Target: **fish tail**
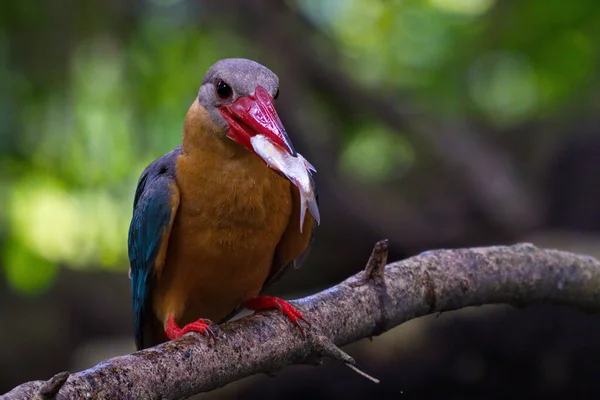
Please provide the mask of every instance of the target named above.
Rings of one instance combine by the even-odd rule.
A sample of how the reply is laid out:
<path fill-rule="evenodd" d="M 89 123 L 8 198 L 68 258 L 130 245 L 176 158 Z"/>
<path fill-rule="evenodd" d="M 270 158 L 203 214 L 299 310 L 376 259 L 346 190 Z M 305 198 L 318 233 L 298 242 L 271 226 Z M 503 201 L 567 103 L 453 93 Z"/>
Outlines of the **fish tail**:
<path fill-rule="evenodd" d="M 303 229 L 305 214 L 307 207 L 307 201 L 304 195 L 301 192 L 300 197 L 301 197 L 300 212 L 300 231 L 302 234 Z"/>
<path fill-rule="evenodd" d="M 306 209 L 308 209 L 310 213 L 319 226 L 320 224 L 320 214 L 317 202 L 315 196 L 311 192 L 310 196 L 306 196 L 302 192 L 300 195 L 301 199 L 300 206 L 301 209 L 300 214 L 300 230 L 302 233 L 302 229 L 306 212 Z"/>
<path fill-rule="evenodd" d="M 314 195 L 312 195 L 308 201 L 307 200 L 309 210 L 313 217 L 317 223 L 317 225 L 320 225 L 320 214 L 318 205 L 316 199 Z"/>

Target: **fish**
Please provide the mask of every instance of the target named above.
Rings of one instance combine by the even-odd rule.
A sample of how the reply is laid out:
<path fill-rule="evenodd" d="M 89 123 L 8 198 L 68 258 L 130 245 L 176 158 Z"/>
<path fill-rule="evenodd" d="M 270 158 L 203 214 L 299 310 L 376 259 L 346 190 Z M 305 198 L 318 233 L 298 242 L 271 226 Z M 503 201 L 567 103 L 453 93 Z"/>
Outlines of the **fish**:
<path fill-rule="evenodd" d="M 295 156 L 273 142 L 264 135 L 258 134 L 251 137 L 250 141 L 254 150 L 265 162 L 267 166 L 281 173 L 299 189 L 301 203 L 300 218 L 300 232 L 302 232 L 306 210 L 308 210 L 319 226 L 320 224 L 320 216 L 312 174 L 317 172 L 315 167 L 306 160 L 301 154 L 296 152 Z"/>

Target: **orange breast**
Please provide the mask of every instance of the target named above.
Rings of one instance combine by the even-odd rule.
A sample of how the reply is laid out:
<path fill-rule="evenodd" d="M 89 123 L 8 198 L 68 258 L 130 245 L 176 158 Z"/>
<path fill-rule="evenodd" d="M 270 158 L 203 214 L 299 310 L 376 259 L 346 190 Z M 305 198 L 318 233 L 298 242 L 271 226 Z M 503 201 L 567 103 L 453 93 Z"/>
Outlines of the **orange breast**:
<path fill-rule="evenodd" d="M 164 266 L 156 283 L 153 296 L 156 315 L 164 322 L 170 314 L 174 314 L 178 323 L 184 324 L 200 318 L 209 318 L 216 323 L 242 302 L 258 294 L 271 268 L 275 250 L 290 221 L 292 213 L 292 195 L 290 183 L 273 172 L 256 156 L 244 149 L 231 152 L 223 151 L 223 141 L 229 147 L 228 139 L 209 137 L 219 149 L 212 148 L 208 145 L 180 156 L 177 163 L 177 182 L 180 192 L 180 203 L 170 236 Z"/>

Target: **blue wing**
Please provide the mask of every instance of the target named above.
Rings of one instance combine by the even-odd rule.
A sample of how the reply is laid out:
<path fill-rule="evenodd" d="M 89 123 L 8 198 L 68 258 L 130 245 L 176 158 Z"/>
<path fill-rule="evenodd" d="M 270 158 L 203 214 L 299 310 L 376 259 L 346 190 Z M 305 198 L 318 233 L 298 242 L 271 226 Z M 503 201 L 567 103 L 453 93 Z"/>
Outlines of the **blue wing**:
<path fill-rule="evenodd" d="M 149 165 L 144 171 L 139 179 L 134 199 L 133 214 L 129 230 L 128 249 L 130 264 L 131 287 L 134 316 L 135 339 L 138 350 L 145 347 L 144 335 L 147 324 L 152 323 L 147 319 L 152 318 L 151 301 L 152 282 L 156 269 L 161 269 L 164 262 L 164 258 L 172 225 L 179 203 L 179 192 L 175 180 L 175 162 L 179 152 L 179 147 Z"/>

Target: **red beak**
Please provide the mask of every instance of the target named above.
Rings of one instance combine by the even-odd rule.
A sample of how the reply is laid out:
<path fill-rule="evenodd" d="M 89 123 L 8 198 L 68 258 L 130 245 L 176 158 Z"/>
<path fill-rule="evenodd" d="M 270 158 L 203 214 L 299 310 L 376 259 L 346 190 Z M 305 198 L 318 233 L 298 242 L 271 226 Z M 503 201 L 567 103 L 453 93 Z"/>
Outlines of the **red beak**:
<path fill-rule="evenodd" d="M 296 156 L 296 152 L 274 107 L 274 98 L 260 85 L 256 87 L 254 95 L 239 97 L 235 102 L 230 105 L 220 107 L 219 110 L 229 125 L 228 137 L 254 152 L 250 140 L 250 138 L 258 134 L 264 135 L 275 144 L 287 150 L 292 156 Z"/>

